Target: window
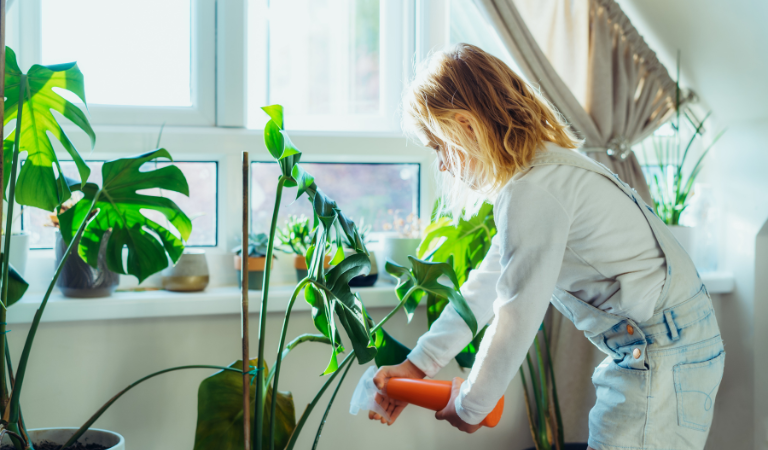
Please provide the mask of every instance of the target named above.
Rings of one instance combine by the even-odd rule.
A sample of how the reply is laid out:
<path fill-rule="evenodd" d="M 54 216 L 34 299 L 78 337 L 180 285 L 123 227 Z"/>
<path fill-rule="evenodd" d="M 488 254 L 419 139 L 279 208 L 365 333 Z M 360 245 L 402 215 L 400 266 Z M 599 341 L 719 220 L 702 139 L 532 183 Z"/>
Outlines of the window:
<path fill-rule="evenodd" d="M 324 193 L 337 202 L 342 211 L 359 225 L 361 220 L 375 232 L 384 231 L 387 223 L 392 223 L 394 212 L 398 212 L 399 218 L 413 213 L 418 216 L 420 207 L 419 188 L 420 165 L 415 163 L 392 164 L 384 163 L 357 164 L 353 163 L 302 163 L 302 167 L 315 177 L 316 182 Z M 276 181 L 281 173 L 275 162 L 253 162 L 252 166 L 251 209 L 252 230 L 257 233 L 268 232 L 276 193 Z M 296 189 L 284 189 L 278 223 L 281 227 L 289 215 L 313 217 L 311 204 L 304 198 L 294 202 Z"/>
<path fill-rule="evenodd" d="M 190 197 L 172 191 L 162 191 L 160 194 L 174 201 L 192 220 L 193 228 L 190 238 L 186 243 L 187 246 L 217 246 L 217 162 L 177 162 L 173 163 L 185 174 L 190 190 Z M 52 249 L 55 242 L 55 230 L 51 217 L 52 213 L 35 208 L 24 208 L 22 215 L 22 229 L 30 234 L 30 249 Z M 87 161 L 92 171 L 88 181 L 101 184 L 101 169 L 104 161 Z M 175 232 L 172 226 L 168 226 L 165 216 L 156 211 L 142 211 L 148 218 L 166 227 L 171 231 Z M 75 164 L 71 161 L 61 161 L 63 174 L 79 180 Z M 169 165 L 169 162 L 151 162 L 146 165 L 155 165 L 159 168 Z M 152 194 L 157 195 L 156 189 Z"/>
<path fill-rule="evenodd" d="M 268 7 L 265 0 L 250 0 L 248 6 L 248 65 L 247 88 L 248 92 L 247 119 L 249 128 L 262 128 L 266 117 L 260 110 L 261 105 L 279 103 L 285 107 L 286 121 L 291 129 L 318 130 L 396 130 L 395 109 L 399 96 L 399 87 L 394 92 L 386 82 L 399 84 L 402 62 L 384 70 L 385 62 L 403 54 L 398 44 L 403 22 L 391 22 L 384 19 L 403 5 L 375 0 L 292 0 L 270 1 Z M 386 41 L 396 45 L 385 46 Z"/>
<path fill-rule="evenodd" d="M 19 10 L 18 33 L 11 33 L 11 37 L 18 35 L 19 55 L 23 70 L 36 63 L 55 64 L 77 61 L 84 77 L 92 124 L 214 125 L 215 23 L 215 0 L 135 0 L 128 2 L 96 0 L 25 0 L 14 6 Z"/>

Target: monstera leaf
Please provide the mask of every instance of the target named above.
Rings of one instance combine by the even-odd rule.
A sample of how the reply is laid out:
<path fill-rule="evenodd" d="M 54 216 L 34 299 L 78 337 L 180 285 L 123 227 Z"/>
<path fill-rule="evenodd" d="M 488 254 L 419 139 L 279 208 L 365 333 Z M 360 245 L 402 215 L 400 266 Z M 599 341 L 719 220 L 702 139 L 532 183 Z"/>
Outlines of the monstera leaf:
<path fill-rule="evenodd" d="M 221 371 L 207 378 L 201 382 L 198 392 L 198 417 L 193 450 L 242 450 L 244 446 L 243 425 L 243 375 L 232 371 Z M 275 449 L 284 449 L 296 425 L 295 409 L 291 393 L 278 391 L 277 400 L 275 431 Z M 269 449 L 269 424 L 272 410 L 265 407 L 263 420 L 265 433 L 260 447 L 252 444 L 252 448 Z M 252 429 L 255 418 L 255 383 L 252 382 L 250 392 Z M 266 404 L 270 405 L 273 392 L 271 386 L 266 390 Z M 239 360 L 227 366 L 242 370 L 242 361 Z M 252 367 L 257 367 L 257 359 L 249 361 Z"/>
<path fill-rule="evenodd" d="M 377 350 L 375 358 L 375 362 L 378 367 L 389 365 L 396 365 L 405 361 L 411 350 L 388 334 L 383 328 L 379 328 L 375 334 L 374 344 Z"/>
<path fill-rule="evenodd" d="M 6 307 L 12 305 L 22 298 L 29 286 L 29 285 L 11 264 L 9 268 L 8 289 Z M 0 254 L 0 261 L 4 258 L 4 254 Z"/>
<path fill-rule="evenodd" d="M 409 291 L 412 296 L 421 292 L 421 298 L 425 295 L 432 295 L 441 299 L 445 299 L 452 304 L 457 312 L 465 322 L 472 332 L 473 336 L 477 334 L 477 323 L 474 315 L 460 292 L 457 278 L 452 266 L 452 256 L 445 262 L 428 262 L 409 256 L 412 266 L 411 270 L 389 261 L 385 265 L 387 272 L 400 280 L 395 292 L 402 302 Z M 409 296 L 404 306 L 410 318 L 419 301 L 408 304 Z M 445 286 L 437 280 L 444 276 L 451 282 L 452 286 Z"/>
<path fill-rule="evenodd" d="M 32 206 L 51 211 L 71 196 L 71 191 L 61 175 L 63 171 L 54 152 L 50 136 L 58 140 L 77 166 L 81 185 L 87 181 L 91 172 L 51 111 L 56 111 L 88 134 L 92 148 L 95 143 L 95 135 L 84 112 L 79 108 L 59 95 L 54 88 L 70 91 L 85 103 L 83 76 L 76 63 L 45 66 L 33 65 L 26 75 L 19 69 L 14 51 L 6 47 L 6 58 L 4 120 L 5 125 L 17 117 L 20 97 L 22 102 L 22 121 L 15 126 L 20 130 L 19 152 L 27 152 L 26 160 L 19 173 L 16 192 L 16 201 L 20 204 Z M 6 176 L 4 180 L 4 193 L 10 178 Z M 3 150 L 7 152 L 5 141 Z"/>
<path fill-rule="evenodd" d="M 141 194 L 136 191 L 158 188 L 189 195 L 188 185 L 182 171 L 173 165 L 154 170 L 140 171 L 142 164 L 157 158 L 173 159 L 165 149 L 158 149 L 135 157 L 118 159 L 105 163 L 102 168 L 103 186 L 100 190 L 96 184 L 88 183 L 83 189 L 84 197 L 73 207 L 59 215 L 62 236 L 68 243 L 91 209 L 91 205 L 96 198 L 95 208 L 98 212 L 87 225 L 80 241 L 77 253 L 92 266 L 96 268 L 101 239 L 106 231 L 111 230 L 106 250 L 107 265 L 112 271 L 136 276 L 140 282 L 168 266 L 166 252 L 173 262 L 177 261 L 184 249 L 183 241 L 188 239 L 192 229 L 191 221 L 172 200 L 165 197 Z M 141 210 L 153 210 L 162 213 L 180 234 L 181 240 L 167 229 L 143 215 Z M 122 251 L 124 247 L 128 247 L 127 268 L 123 264 Z"/>

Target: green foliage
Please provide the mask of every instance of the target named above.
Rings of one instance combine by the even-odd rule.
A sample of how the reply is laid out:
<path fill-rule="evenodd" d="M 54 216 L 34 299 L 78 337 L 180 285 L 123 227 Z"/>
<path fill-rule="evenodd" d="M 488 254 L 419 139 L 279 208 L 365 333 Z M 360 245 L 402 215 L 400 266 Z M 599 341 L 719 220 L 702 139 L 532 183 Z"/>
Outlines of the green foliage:
<path fill-rule="evenodd" d="M 694 183 L 702 168 L 702 163 L 705 157 L 723 134 L 724 130 L 716 135 L 698 157 L 692 167 L 686 161 L 695 142 L 704 135 L 704 126 L 711 113 L 707 113 L 705 117 L 700 120 L 690 111 L 680 111 L 682 106 L 679 81 L 679 69 L 680 59 L 678 54 L 678 74 L 676 84 L 676 92 L 675 117 L 671 122 L 672 136 L 654 134 L 649 140 L 656 162 L 655 167 L 656 173 L 646 174 L 646 180 L 649 186 L 656 213 L 667 225 L 678 225 L 682 213 L 689 205 L 689 199 Z M 685 116 L 686 121 L 691 127 L 691 136 L 684 142 L 681 120 L 681 113 Z M 649 160 L 646 149 L 648 141 L 642 143 L 643 158 L 646 164 Z"/>
<path fill-rule="evenodd" d="M 198 392 L 198 414 L 194 450 L 242 450 L 244 446 L 243 425 L 243 374 L 233 371 L 221 371 L 201 381 Z M 275 438 L 275 448 L 284 449 L 296 425 L 295 408 L 291 392 L 278 392 L 277 398 Z M 250 416 L 252 423 L 255 419 L 255 383 L 251 383 L 250 392 L 251 412 Z M 262 446 L 257 447 L 252 444 L 251 448 L 269 448 L 269 433 L 263 435 Z M 242 371 L 242 361 L 238 360 L 227 367 Z M 266 386 L 266 402 L 270 403 L 273 391 Z M 267 415 L 263 416 L 263 421 L 267 424 L 271 418 L 267 409 Z M 250 360 L 250 366 L 257 367 L 257 360 Z"/>
<path fill-rule="evenodd" d="M 18 183 L 25 188 L 16 190 L 16 200 L 19 204 L 32 206 L 51 211 L 71 196 L 70 183 L 61 175 L 63 171 L 56 156 L 49 135 L 58 140 L 77 166 L 82 186 L 87 180 L 91 172 L 51 111 L 57 112 L 88 134 L 92 147 L 95 142 L 95 135 L 84 112 L 79 108 L 59 95 L 53 88 L 66 90 L 76 95 L 85 103 L 83 76 L 76 63 L 46 66 L 34 65 L 26 75 L 19 70 L 14 51 L 6 46 L 6 65 L 5 80 L 4 125 L 17 118 L 20 94 L 22 101 L 22 123 L 14 126 L 20 130 L 19 140 L 20 152 L 27 152 L 27 160 L 20 170 Z M 8 185 L 10 164 L 7 164 L 4 179 L 4 192 Z M 3 146 L 7 156 L 7 140 Z M 59 175 L 54 174 L 54 166 Z"/>
<path fill-rule="evenodd" d="M 264 233 L 255 234 L 251 233 L 248 239 L 248 257 L 262 257 L 266 256 L 269 237 Z M 242 255 L 242 245 L 239 245 L 231 250 L 237 255 Z"/>
<path fill-rule="evenodd" d="M 165 149 L 158 149 L 138 156 L 118 159 L 105 163 L 102 168 L 103 185 L 100 190 L 95 183 L 87 183 L 83 190 L 84 198 L 68 210 L 59 214 L 61 233 L 66 242 L 70 241 L 75 231 L 91 211 L 91 205 L 94 201 L 98 212 L 88 223 L 79 244 L 78 253 L 91 266 L 96 268 L 101 240 L 106 231 L 111 230 L 106 252 L 106 259 L 109 269 L 118 273 L 135 275 L 140 282 L 168 266 L 168 255 L 175 264 L 185 248 L 182 241 L 188 239 L 192 229 L 191 221 L 172 200 L 165 197 L 139 194 L 139 190 L 158 188 L 189 195 L 189 189 L 185 178 L 179 167 L 169 166 L 153 170 L 139 171 L 143 164 L 157 158 L 173 159 Z M 167 229 L 143 215 L 141 209 L 158 211 L 163 214 L 169 223 L 174 226 L 180 235 L 181 240 Z M 122 251 L 125 246 L 128 250 L 127 267 L 123 266 Z"/>
<path fill-rule="evenodd" d="M 443 262 L 452 261 L 452 266 L 456 274 L 459 286 L 463 285 L 472 270 L 479 266 L 489 250 L 491 245 L 491 239 L 497 233 L 493 215 L 493 206 L 485 202 L 477 214 L 468 220 L 461 218 L 456 224 L 451 217 L 445 216 L 437 218 L 425 228 L 425 235 L 417 251 L 419 258 L 434 261 Z M 461 368 L 471 368 L 483 337 L 485 328 L 474 337 L 473 341 L 455 357 Z M 440 315 L 449 302 L 447 298 L 443 298 L 427 293 L 427 315 L 429 328 Z"/>
<path fill-rule="evenodd" d="M 277 243 L 280 245 L 276 248 L 286 253 L 292 253 L 301 256 L 306 256 L 308 248 L 311 244 L 311 236 L 310 220 L 303 215 L 299 217 L 290 214 L 283 227 L 276 230 Z"/>
<path fill-rule="evenodd" d="M 9 268 L 8 295 L 6 306 L 9 307 L 21 299 L 30 285 L 24 279 L 15 269 L 11 264 Z M 0 259 L 1 261 L 4 255 L 0 254 Z"/>

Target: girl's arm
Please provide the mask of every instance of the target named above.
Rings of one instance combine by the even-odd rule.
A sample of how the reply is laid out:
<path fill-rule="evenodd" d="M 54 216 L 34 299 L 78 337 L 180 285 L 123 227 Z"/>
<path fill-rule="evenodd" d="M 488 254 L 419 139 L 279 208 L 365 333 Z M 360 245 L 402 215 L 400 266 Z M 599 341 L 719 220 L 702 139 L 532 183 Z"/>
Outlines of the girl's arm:
<path fill-rule="evenodd" d="M 428 376 L 432 377 L 474 339 L 470 329 L 452 306 L 448 305 L 437 320 L 431 326 L 429 331 L 422 336 L 415 347 L 408 356 L 408 359 Z M 461 292 L 475 316 L 479 330 L 490 321 L 493 315 L 493 303 L 496 298 L 496 287 L 501 271 L 498 235 L 492 238 L 491 246 L 486 256 L 478 268 L 471 271 L 467 280 L 461 288 Z"/>
<path fill-rule="evenodd" d="M 454 405 L 456 414 L 467 424 L 478 424 L 490 413 L 507 388 L 523 361 L 544 317 L 561 270 L 563 257 L 566 249 L 571 220 L 568 214 L 555 197 L 541 187 L 521 180 L 511 188 L 504 189 L 497 202 L 496 221 L 500 237 L 501 261 L 502 271 L 498 289 L 499 297 L 494 304 L 495 318 L 487 330 L 468 379 L 463 384 Z"/>

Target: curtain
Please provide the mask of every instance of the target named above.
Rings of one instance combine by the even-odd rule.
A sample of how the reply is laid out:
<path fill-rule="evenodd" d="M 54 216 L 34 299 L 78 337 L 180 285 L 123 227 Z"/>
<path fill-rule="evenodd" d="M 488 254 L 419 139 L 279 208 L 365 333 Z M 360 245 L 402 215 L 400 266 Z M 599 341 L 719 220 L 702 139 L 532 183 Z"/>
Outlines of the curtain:
<path fill-rule="evenodd" d="M 583 152 L 606 166 L 636 190 L 648 204 L 653 204 L 641 168 L 630 147 L 649 135 L 674 113 L 676 89 L 674 81 L 618 6 L 613 0 L 474 0 L 479 9 L 494 28 L 523 73 L 560 112 L 584 141 Z M 591 380 L 594 367 L 606 356 L 598 350 L 560 313 L 548 315 L 554 361 L 554 368 L 562 410 L 566 440 L 570 442 L 586 442 L 588 435 L 588 413 L 596 400 Z"/>

